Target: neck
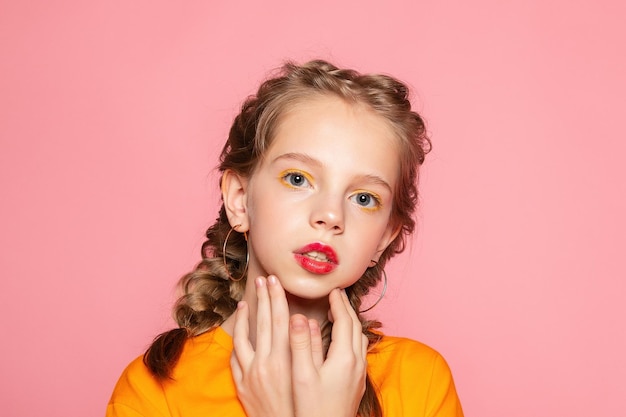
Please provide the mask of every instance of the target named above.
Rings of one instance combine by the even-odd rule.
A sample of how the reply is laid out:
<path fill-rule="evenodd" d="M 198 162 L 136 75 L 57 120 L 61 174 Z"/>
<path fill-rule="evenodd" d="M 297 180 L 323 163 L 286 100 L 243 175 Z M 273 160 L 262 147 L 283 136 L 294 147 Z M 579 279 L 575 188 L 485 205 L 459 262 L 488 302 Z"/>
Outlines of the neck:
<path fill-rule="evenodd" d="M 330 306 L 329 303 L 328 298 L 311 300 L 312 299 L 304 299 L 288 293 L 286 294 L 290 312 L 291 315 L 298 314 L 302 314 L 311 319 L 315 319 L 322 327 L 328 320 L 328 314 Z"/>
<path fill-rule="evenodd" d="M 309 319 L 313 319 L 317 321 L 322 329 L 328 321 L 329 303 L 328 298 L 320 299 L 305 299 L 286 293 L 287 302 L 289 307 L 289 315 L 300 314 L 305 316 Z M 253 346 L 256 346 L 257 312 L 257 303 L 256 290 L 253 282 L 248 282 L 242 300 L 248 304 L 249 310 L 249 337 Z M 235 316 L 233 313 L 221 326 L 228 334 L 233 335 Z"/>

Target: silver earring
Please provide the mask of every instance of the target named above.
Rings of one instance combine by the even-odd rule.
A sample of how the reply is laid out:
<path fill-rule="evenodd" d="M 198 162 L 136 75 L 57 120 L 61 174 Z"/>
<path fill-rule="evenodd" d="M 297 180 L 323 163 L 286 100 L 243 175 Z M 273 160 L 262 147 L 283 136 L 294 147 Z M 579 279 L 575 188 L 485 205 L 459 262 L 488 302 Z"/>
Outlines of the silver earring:
<path fill-rule="evenodd" d="M 363 310 L 360 310 L 359 313 L 364 313 L 371 310 L 372 309 L 382 300 L 386 292 L 387 288 L 388 281 L 386 273 L 384 269 L 382 269 L 382 271 L 384 282 L 382 291 L 379 297 L 374 304 L 367 308 Z M 377 262 L 372 260 L 373 263 L 374 261 L 374 266 L 377 266 L 378 264 Z"/>
<path fill-rule="evenodd" d="M 223 246 L 223 262 L 226 273 L 230 280 L 237 282 L 243 279 L 246 275 L 248 267 L 249 261 L 249 253 L 246 249 L 246 262 L 244 270 L 242 274 L 239 278 L 235 279 L 229 272 L 227 264 L 226 255 L 226 248 L 228 240 L 232 232 L 237 228 L 241 226 L 241 224 L 231 227 L 225 238 Z M 247 242 L 247 235 L 244 231 L 244 238 Z"/>

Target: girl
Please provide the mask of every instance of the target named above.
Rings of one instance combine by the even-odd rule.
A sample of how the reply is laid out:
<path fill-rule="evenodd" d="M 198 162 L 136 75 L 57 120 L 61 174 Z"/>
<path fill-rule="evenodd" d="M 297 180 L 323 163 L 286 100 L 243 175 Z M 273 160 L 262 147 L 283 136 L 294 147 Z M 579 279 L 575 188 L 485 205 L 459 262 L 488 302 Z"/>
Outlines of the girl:
<path fill-rule="evenodd" d="M 386 276 L 383 269 L 390 258 L 404 249 L 406 238 L 414 231 L 418 170 L 430 146 L 421 117 L 411 110 L 406 86 L 391 77 L 340 69 L 324 61 L 313 61 L 303 65 L 285 64 L 281 73 L 261 85 L 256 95 L 248 99 L 235 119 L 220 157 L 222 204 L 217 221 L 207 231 L 200 264 L 180 280 L 182 294 L 173 312 L 180 327 L 158 336 L 143 357 L 132 362 L 120 378 L 107 409 L 107 416 L 298 416 L 463 416 L 449 369 L 439 353 L 415 341 L 387 336 L 376 330 L 381 324 L 364 318 L 361 299 Z"/>

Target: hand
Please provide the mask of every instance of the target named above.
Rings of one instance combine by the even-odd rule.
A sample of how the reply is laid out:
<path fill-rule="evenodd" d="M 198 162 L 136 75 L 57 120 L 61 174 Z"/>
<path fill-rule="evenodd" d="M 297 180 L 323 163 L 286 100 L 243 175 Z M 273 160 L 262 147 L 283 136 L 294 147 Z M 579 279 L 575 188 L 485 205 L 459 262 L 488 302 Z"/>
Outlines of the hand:
<path fill-rule="evenodd" d="M 323 359 L 322 340 L 319 326 L 316 322 L 301 315 L 291 316 L 289 337 L 292 357 L 292 384 L 295 414 L 297 417 L 320 416 L 338 416 L 355 417 L 365 389 L 367 362 L 366 358 L 368 342 L 367 337 L 363 335 L 361 323 L 349 302 L 344 290 L 335 289 L 329 294 L 330 312 L 333 322 L 332 339 L 326 360 Z"/>
<path fill-rule="evenodd" d="M 234 350 L 231 360 L 231 366 L 239 398 L 248 417 L 294 417 L 291 384 L 291 365 L 289 347 L 289 311 L 284 290 L 274 275 L 267 278 L 260 277 L 255 280 L 257 297 L 256 338 L 256 347 L 251 344 L 249 330 L 249 305 L 243 301 L 239 303 L 236 313 L 233 336 Z"/>

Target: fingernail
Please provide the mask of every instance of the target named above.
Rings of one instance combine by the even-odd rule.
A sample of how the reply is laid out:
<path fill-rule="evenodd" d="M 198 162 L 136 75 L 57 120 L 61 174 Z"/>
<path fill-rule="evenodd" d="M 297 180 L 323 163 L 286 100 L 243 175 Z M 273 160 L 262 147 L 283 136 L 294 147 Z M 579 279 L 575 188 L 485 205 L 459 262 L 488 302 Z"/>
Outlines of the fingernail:
<path fill-rule="evenodd" d="M 277 281 L 277 280 L 276 276 L 272 275 L 271 274 L 268 278 L 268 281 L 270 285 L 276 285 Z"/>
<path fill-rule="evenodd" d="M 307 327 L 308 327 L 308 321 L 301 317 L 293 317 L 291 321 L 291 327 L 295 330 L 301 330 Z"/>
<path fill-rule="evenodd" d="M 239 309 L 243 309 L 245 305 L 245 302 L 243 301 L 239 301 L 237 305 L 238 310 Z"/>
<path fill-rule="evenodd" d="M 264 284 L 264 279 L 261 277 L 257 277 L 255 281 L 256 286 L 258 287 L 262 287 Z"/>
<path fill-rule="evenodd" d="M 313 319 L 309 319 L 308 321 L 309 327 L 310 328 L 312 332 L 319 333 L 321 333 L 321 329 L 317 320 Z"/>

